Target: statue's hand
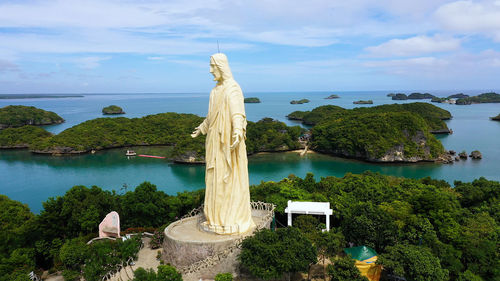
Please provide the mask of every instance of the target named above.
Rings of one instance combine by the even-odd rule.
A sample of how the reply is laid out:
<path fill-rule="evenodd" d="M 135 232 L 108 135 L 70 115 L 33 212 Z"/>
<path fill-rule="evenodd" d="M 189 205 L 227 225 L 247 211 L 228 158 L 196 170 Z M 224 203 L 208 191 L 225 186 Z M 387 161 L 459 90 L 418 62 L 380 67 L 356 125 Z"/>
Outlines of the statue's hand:
<path fill-rule="evenodd" d="M 234 140 L 230 147 L 231 150 L 234 150 L 236 148 L 243 138 L 243 134 L 240 130 L 236 130 L 233 134 L 232 139 L 233 137 L 233 141 Z"/>
<path fill-rule="evenodd" d="M 198 137 L 200 135 L 201 131 L 199 127 L 196 127 L 194 131 L 192 132 L 191 137 L 194 138 Z"/>

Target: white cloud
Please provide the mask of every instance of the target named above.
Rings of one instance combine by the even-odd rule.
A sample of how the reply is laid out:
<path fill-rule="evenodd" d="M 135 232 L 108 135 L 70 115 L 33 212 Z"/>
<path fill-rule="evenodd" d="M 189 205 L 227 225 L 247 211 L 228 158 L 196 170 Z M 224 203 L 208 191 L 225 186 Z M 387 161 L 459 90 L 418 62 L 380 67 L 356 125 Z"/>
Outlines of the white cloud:
<path fill-rule="evenodd" d="M 20 70 L 18 65 L 13 63 L 9 61 L 0 59 L 0 73 L 7 72 L 16 72 Z"/>
<path fill-rule="evenodd" d="M 163 57 L 155 56 L 151 56 L 147 58 L 149 60 L 158 61 L 166 59 Z"/>
<path fill-rule="evenodd" d="M 112 58 L 110 56 L 104 57 L 91 56 L 93 57 L 85 57 L 77 59 L 75 61 L 78 67 L 86 69 L 93 69 L 99 67 L 101 62 L 104 61 L 111 59 Z"/>
<path fill-rule="evenodd" d="M 455 38 L 445 37 L 437 35 L 432 37 L 424 36 L 417 36 L 405 39 L 394 39 L 376 46 L 368 47 L 364 49 L 371 55 L 377 57 L 406 56 L 413 56 L 431 53 L 457 50 L 460 46 L 460 40 Z"/>
<path fill-rule="evenodd" d="M 426 77 L 432 79 L 436 79 L 445 78 L 459 83 L 463 80 L 471 80 L 487 77 L 494 77 L 500 75 L 500 52 L 492 50 L 486 50 L 477 54 L 463 52 L 463 53 L 452 54 L 446 57 L 441 58 L 431 57 L 422 57 L 403 59 L 377 60 L 365 61 L 362 66 L 372 69 L 392 74 L 402 75 L 408 77 Z"/>
<path fill-rule="evenodd" d="M 491 37 L 500 43 L 500 6 L 499 1 L 483 1 L 479 2 L 467 1 L 458 1 L 442 5 L 435 13 L 436 20 L 441 23 L 443 27 L 449 30 L 461 33 L 469 34 L 480 33 Z"/>
<path fill-rule="evenodd" d="M 242 33 L 242 37 L 255 41 L 276 44 L 309 47 L 318 47 L 331 45 L 339 41 L 336 36 L 339 32 L 336 30 L 313 28 L 314 27 L 305 27 L 295 30 L 275 30 L 250 33 Z"/>

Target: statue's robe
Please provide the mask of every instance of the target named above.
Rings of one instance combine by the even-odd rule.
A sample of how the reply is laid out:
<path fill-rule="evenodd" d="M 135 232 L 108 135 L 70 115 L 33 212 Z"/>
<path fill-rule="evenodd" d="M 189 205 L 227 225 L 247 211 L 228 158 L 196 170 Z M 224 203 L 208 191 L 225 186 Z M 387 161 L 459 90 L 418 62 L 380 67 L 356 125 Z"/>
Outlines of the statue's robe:
<path fill-rule="evenodd" d="M 254 226 L 251 214 L 248 172 L 248 163 L 245 142 L 243 138 L 233 150 L 229 149 L 233 141 L 232 135 L 235 129 L 240 129 L 245 139 L 246 125 L 246 119 L 243 94 L 235 79 L 229 78 L 218 84 L 210 93 L 209 111 L 206 118 L 199 127 L 202 133 L 207 135 L 206 140 L 206 174 L 205 179 L 206 185 L 204 209 L 206 220 L 204 227 L 210 231 L 221 234 L 244 233 Z"/>

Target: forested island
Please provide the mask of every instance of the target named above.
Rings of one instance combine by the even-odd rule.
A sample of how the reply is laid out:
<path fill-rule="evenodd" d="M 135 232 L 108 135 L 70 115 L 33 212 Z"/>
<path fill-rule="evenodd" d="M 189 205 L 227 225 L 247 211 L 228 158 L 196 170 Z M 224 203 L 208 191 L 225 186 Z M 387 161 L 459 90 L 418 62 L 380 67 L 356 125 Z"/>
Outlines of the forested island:
<path fill-rule="evenodd" d="M 335 94 L 331 94 L 331 95 L 325 98 L 326 99 L 336 99 L 341 97 Z"/>
<path fill-rule="evenodd" d="M 378 252 L 378 263 L 383 266 L 383 276 L 390 274 L 413 280 L 453 281 L 472 280 L 498 280 L 500 276 L 500 260 L 498 256 L 500 213 L 500 183 L 482 178 L 469 182 L 455 181 L 452 187 L 445 181 L 428 178 L 418 179 L 399 178 L 367 172 L 361 174 L 346 174 L 343 178 L 325 177 L 318 181 L 309 173 L 304 179 L 291 175 L 278 182 L 264 182 L 250 187 L 251 200 L 276 204 L 277 235 L 284 235 L 287 247 L 272 247 L 275 240 L 259 240 L 263 237 L 275 237 L 269 230 L 248 237 L 255 249 L 261 249 L 253 255 L 242 257 L 242 262 L 253 276 L 267 280 L 279 278 L 289 270 L 308 272 L 309 261 L 301 268 L 279 267 L 280 257 L 291 251 L 309 252 L 317 254 L 319 258 L 309 257 L 312 263 L 324 264 L 323 257 L 335 264 L 333 276 L 344 276 L 346 280 L 361 280 L 353 260 L 340 257 L 344 247 L 366 245 Z M 87 280 L 98 280 L 115 265 L 136 254 L 140 245 L 137 239 L 122 241 L 103 241 L 87 245 L 87 241 L 97 236 L 99 223 L 110 210 L 120 213 L 122 234 L 147 231 L 160 234 L 168 224 L 183 216 L 203 202 L 204 190 L 200 190 L 168 195 L 149 182 L 145 182 L 122 194 L 115 191 L 106 191 L 98 187 L 74 186 L 63 195 L 47 199 L 40 214 L 31 213 L 29 207 L 0 194 L 0 236 L 3 242 L 0 246 L 0 280 L 26 280 L 28 272 L 34 271 L 40 276 L 44 270 L 59 271 L 71 281 L 82 275 Z M 323 225 L 317 217 L 302 214 L 294 218 L 294 228 L 286 228 L 287 217 L 284 211 L 288 200 L 329 202 L 333 212 L 330 232 L 322 232 Z M 293 263 L 301 262 L 306 256 L 297 254 Z M 277 257 L 271 261 L 264 256 L 270 251 Z M 161 236 L 157 235 L 155 242 L 161 246 Z M 304 241 L 301 249 L 295 241 Z M 249 249 L 244 241 L 244 250 Z"/>
<path fill-rule="evenodd" d="M 259 103 L 261 102 L 259 98 L 255 97 L 248 97 L 250 98 L 245 98 L 244 101 L 244 103 Z"/>
<path fill-rule="evenodd" d="M 99 150 L 119 147 L 149 145 L 167 145 L 174 146 L 172 157 L 178 162 L 203 162 L 205 154 L 205 138 L 201 137 L 194 139 L 190 136 L 191 131 L 202 122 L 204 118 L 191 114 L 164 113 L 138 118 L 127 118 L 123 117 L 111 118 L 100 118 L 89 120 L 65 130 L 57 135 L 53 135 L 40 128 L 30 126 L 0 131 L 0 148 L 18 148 L 23 147 L 28 148 L 33 152 L 45 154 L 77 154 L 86 153 L 92 150 Z M 305 130 L 297 126 L 290 127 L 283 123 L 269 118 L 256 122 L 248 122 L 246 144 L 248 153 L 283 151 L 294 150 L 300 148 L 299 137 Z"/>
<path fill-rule="evenodd" d="M 386 96 L 393 98 L 391 99 L 394 100 L 405 100 L 409 99 L 413 100 L 424 99 L 430 99 L 435 98 L 435 96 L 431 94 L 427 93 L 412 93 L 408 95 L 401 93 L 393 94 L 395 93 L 391 93 Z"/>
<path fill-rule="evenodd" d="M 466 105 L 482 103 L 500 103 L 500 94 L 494 93 L 495 92 L 491 92 L 489 93 L 484 93 L 476 96 L 461 98 L 457 99 L 456 102 L 457 105 Z"/>
<path fill-rule="evenodd" d="M 354 101 L 353 104 L 373 104 L 373 101 L 371 100 L 361 100 L 357 101 Z"/>
<path fill-rule="evenodd" d="M 115 105 L 112 105 L 105 107 L 102 109 L 102 113 L 105 115 L 112 115 L 125 114 L 125 113 L 121 107 Z"/>
<path fill-rule="evenodd" d="M 0 129 L 6 128 L 19 127 L 26 125 L 44 125 L 59 124 L 65 121 L 64 119 L 55 113 L 50 111 L 46 111 L 32 106 L 12 105 L 0 108 Z"/>
<path fill-rule="evenodd" d="M 428 103 L 412 103 L 408 104 L 396 104 L 352 109 L 348 110 L 337 106 L 329 105 L 317 107 L 311 111 L 294 111 L 286 117 L 295 120 L 302 120 L 304 124 L 313 126 L 311 130 L 310 148 L 317 151 L 340 156 L 360 159 L 373 162 L 403 162 L 436 161 L 450 162 L 451 158 L 444 149 L 440 141 L 435 138 L 432 133 L 450 132 L 444 120 L 451 119 L 451 114 L 447 111 Z"/>
<path fill-rule="evenodd" d="M 303 99 L 299 100 L 294 100 L 290 101 L 290 104 L 301 104 L 308 103 L 311 101 L 308 99 Z"/>
<path fill-rule="evenodd" d="M 492 120 L 496 121 L 500 121 L 500 114 L 497 115 L 497 116 L 489 118 Z"/>

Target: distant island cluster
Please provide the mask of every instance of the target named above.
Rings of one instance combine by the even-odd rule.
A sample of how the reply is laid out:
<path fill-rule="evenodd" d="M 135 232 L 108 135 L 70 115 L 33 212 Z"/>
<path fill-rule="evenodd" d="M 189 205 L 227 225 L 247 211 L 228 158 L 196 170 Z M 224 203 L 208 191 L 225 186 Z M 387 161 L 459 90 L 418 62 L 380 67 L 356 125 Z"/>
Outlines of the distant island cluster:
<path fill-rule="evenodd" d="M 490 93 L 485 93 L 475 96 L 471 96 L 461 93 L 456 94 L 445 97 L 438 97 L 433 95 L 429 93 L 412 93 L 408 95 L 401 93 L 390 93 L 386 95 L 392 98 L 392 100 L 412 100 L 431 99 L 431 102 L 441 103 L 445 103 L 461 105 L 466 105 L 482 103 L 500 103 L 500 94 L 489 92 Z"/>

